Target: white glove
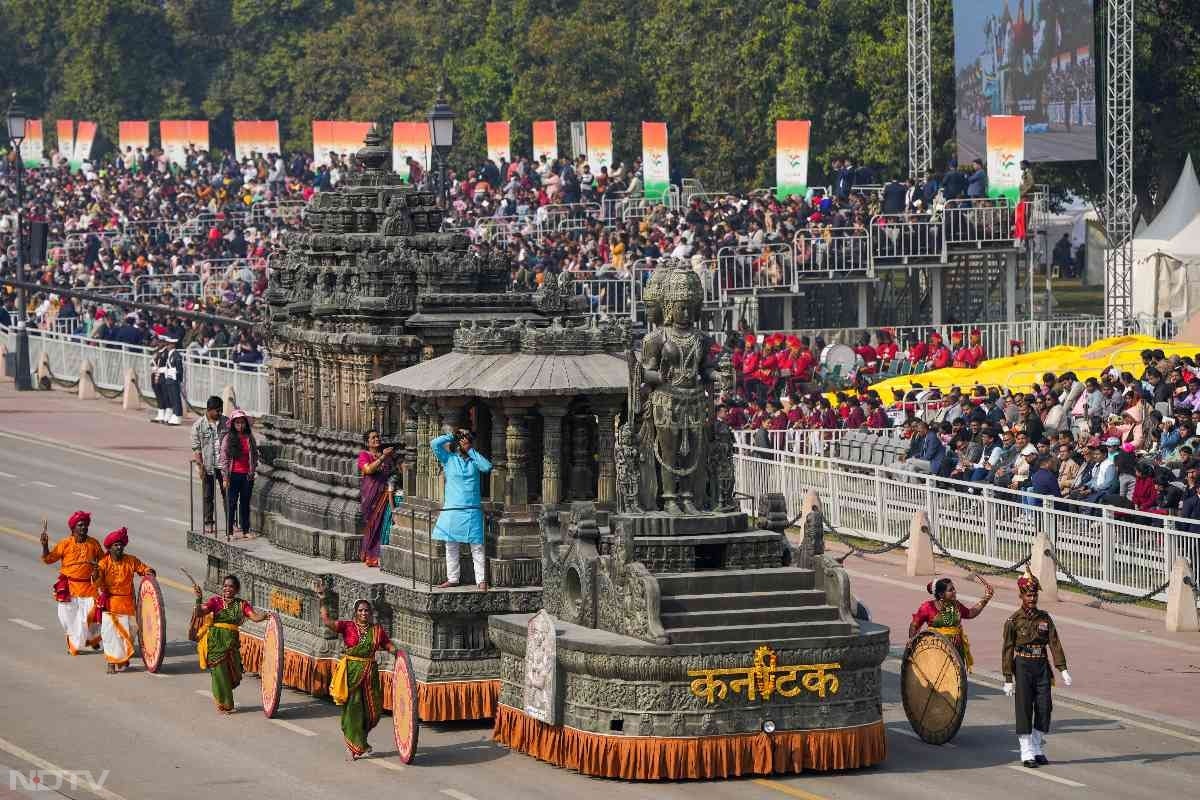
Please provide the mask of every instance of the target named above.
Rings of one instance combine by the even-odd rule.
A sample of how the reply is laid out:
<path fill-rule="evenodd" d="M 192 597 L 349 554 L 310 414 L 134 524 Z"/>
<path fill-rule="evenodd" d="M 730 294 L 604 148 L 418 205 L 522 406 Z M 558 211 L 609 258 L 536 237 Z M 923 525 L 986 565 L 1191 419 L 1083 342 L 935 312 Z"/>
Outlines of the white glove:
<path fill-rule="evenodd" d="M 1003 690 L 1005 695 L 1012 698 L 1015 694 L 1015 690 L 1013 682 L 1006 682 L 1003 686 Z"/>
<path fill-rule="evenodd" d="M 1062 669 L 1061 673 L 1062 679 L 1065 686 L 1070 687 L 1072 684 L 1072 679 L 1068 671 Z"/>

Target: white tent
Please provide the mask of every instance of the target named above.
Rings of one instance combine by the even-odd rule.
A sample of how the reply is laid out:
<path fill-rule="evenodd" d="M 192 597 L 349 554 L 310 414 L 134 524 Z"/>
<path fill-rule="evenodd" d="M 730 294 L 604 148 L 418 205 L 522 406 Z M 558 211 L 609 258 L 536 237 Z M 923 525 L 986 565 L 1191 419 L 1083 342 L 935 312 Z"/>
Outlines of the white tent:
<path fill-rule="evenodd" d="M 1200 307 L 1200 186 L 1189 155 L 1180 178 L 1167 203 L 1151 223 L 1134 240 L 1133 306 L 1135 314 L 1158 317 L 1168 310 L 1176 320 L 1184 320 Z"/>

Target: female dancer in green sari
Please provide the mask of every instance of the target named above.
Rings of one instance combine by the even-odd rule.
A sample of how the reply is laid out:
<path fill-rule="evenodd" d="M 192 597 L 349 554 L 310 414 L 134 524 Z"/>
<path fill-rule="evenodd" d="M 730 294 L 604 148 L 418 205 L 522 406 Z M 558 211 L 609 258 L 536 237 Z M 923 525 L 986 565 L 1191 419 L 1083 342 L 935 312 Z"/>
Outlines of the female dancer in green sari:
<path fill-rule="evenodd" d="M 240 683 L 243 673 L 240 646 L 239 627 L 247 619 L 257 622 L 266 622 L 267 615 L 255 611 L 251 604 L 237 597 L 241 583 L 235 575 L 229 575 L 223 579 L 221 595 L 210 598 L 208 602 L 202 604 L 202 588 L 194 584 L 196 599 L 196 614 L 205 617 L 200 625 L 198 637 L 198 652 L 201 669 L 210 669 L 212 693 L 219 712 L 228 715 L 235 711 L 233 691 Z"/>
<path fill-rule="evenodd" d="M 344 645 L 343 655 L 334 670 L 330 684 L 330 695 L 338 705 L 342 705 L 341 726 L 348 752 L 348 760 L 357 760 L 371 751 L 367 738 L 369 733 L 379 722 L 383 706 L 381 681 L 374 654 L 381 649 L 396 654 L 396 648 L 381 625 L 372 623 L 372 606 L 365 598 L 355 601 L 353 620 L 333 620 L 324 604 L 324 587 L 319 583 L 315 589 L 320 602 L 321 621 L 327 629 L 339 635 Z"/>

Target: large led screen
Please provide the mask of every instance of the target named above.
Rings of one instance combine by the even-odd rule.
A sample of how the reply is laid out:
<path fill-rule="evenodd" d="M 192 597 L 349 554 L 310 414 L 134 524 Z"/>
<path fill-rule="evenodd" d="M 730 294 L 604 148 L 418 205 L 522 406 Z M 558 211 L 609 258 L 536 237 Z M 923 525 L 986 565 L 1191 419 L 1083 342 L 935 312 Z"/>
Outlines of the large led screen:
<path fill-rule="evenodd" d="M 1025 157 L 1032 162 L 1088 160 L 1096 157 L 1097 117 L 1094 23 L 1094 0 L 953 0 L 954 15 L 957 145 L 960 164 L 977 158 L 985 159 L 986 117 L 993 115 L 1020 115 L 1025 117 Z"/>

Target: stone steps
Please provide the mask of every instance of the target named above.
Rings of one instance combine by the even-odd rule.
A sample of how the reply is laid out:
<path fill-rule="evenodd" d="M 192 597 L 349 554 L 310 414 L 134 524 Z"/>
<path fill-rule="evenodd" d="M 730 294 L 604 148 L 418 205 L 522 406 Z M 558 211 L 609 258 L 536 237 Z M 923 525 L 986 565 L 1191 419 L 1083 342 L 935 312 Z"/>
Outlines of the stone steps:
<path fill-rule="evenodd" d="M 771 642 L 784 639 L 819 639 L 823 637 L 846 635 L 852 631 L 847 623 L 839 621 L 823 621 L 819 622 L 784 623 L 757 625 L 740 625 L 707 627 L 673 628 L 667 632 L 672 644 L 689 644 L 727 642 Z"/>
<path fill-rule="evenodd" d="M 715 594 L 663 595 L 660 602 L 662 614 L 692 612 L 719 611 L 733 609 L 755 609 L 781 607 L 819 606 L 825 603 L 825 591 L 814 589 L 802 589 L 793 591 L 751 592 Z"/>
<path fill-rule="evenodd" d="M 734 608 L 723 610 L 677 612 L 661 614 L 661 620 L 669 635 L 680 629 L 707 629 L 786 624 L 794 624 L 835 621 L 839 618 L 837 609 L 829 605 L 778 606 L 752 609 Z"/>
<path fill-rule="evenodd" d="M 814 588 L 814 576 L 811 570 L 788 567 L 769 568 L 731 571 L 719 570 L 670 573 L 659 573 L 655 575 L 663 596 L 698 595 L 702 594 L 717 595 L 805 590 Z"/>

